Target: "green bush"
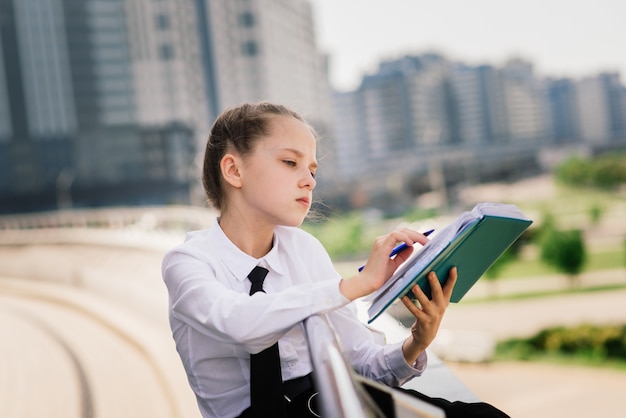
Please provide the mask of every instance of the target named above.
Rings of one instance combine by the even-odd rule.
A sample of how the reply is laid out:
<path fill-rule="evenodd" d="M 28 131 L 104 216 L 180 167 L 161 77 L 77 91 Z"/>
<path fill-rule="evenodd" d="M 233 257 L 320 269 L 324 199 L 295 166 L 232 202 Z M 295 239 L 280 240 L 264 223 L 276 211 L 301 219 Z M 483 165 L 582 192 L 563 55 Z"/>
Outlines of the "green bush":
<path fill-rule="evenodd" d="M 558 270 L 571 276 L 576 276 L 581 272 L 586 260 L 586 252 L 581 231 L 577 230 L 560 231 L 560 230 L 551 229 L 544 232 L 541 241 L 541 260 L 554 267 Z"/>
<path fill-rule="evenodd" d="M 626 184 L 626 154 L 622 153 L 615 153 L 596 157 L 592 159 L 585 159 L 578 157 L 572 157 L 556 168 L 555 172 L 556 178 L 563 183 L 577 187 L 583 186 L 588 187 L 595 187 L 603 189 L 613 189 L 622 184 Z"/>
<path fill-rule="evenodd" d="M 497 352 L 500 357 L 512 358 L 527 360 L 547 355 L 557 355 L 567 357 L 597 361 L 608 360 L 613 360 L 626 362 L 626 325 L 613 325 L 601 326 L 585 324 L 571 328 L 557 327 L 546 329 L 527 339 L 511 339 L 498 343 Z"/>

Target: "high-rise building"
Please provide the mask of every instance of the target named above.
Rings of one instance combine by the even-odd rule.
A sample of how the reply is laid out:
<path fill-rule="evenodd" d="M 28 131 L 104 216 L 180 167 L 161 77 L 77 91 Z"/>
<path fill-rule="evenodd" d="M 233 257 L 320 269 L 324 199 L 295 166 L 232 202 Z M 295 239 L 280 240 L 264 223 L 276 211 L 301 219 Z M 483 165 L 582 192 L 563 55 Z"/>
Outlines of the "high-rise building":
<path fill-rule="evenodd" d="M 446 182 L 505 177 L 531 171 L 538 167 L 539 153 L 543 147 L 580 142 L 592 143 L 600 149 L 622 143 L 626 138 L 626 114 L 624 88 L 616 74 L 603 74 L 578 81 L 544 79 L 536 76 L 531 63 L 518 59 L 509 61 L 500 67 L 484 65 L 473 66 L 451 62 L 436 54 L 425 54 L 417 56 L 407 56 L 382 63 L 375 73 L 366 75 L 356 90 L 334 94 L 337 166 L 341 174 L 352 181 L 350 189 L 381 195 L 390 191 L 390 185 L 401 192 L 393 195 L 393 201 L 408 193 L 445 188 Z"/>
<path fill-rule="evenodd" d="M 366 128 L 364 122 L 363 107 L 359 105 L 361 101 L 361 96 L 355 92 L 335 92 L 333 96 L 333 109 L 335 117 L 334 131 L 336 136 L 342 140 L 336 141 L 333 153 L 337 162 L 337 175 L 341 178 L 351 179 L 356 178 L 361 175 L 364 169 L 364 164 L 358 163 L 367 159 L 367 143 Z"/>
<path fill-rule="evenodd" d="M 548 135 L 548 116 L 547 99 L 545 95 L 545 91 L 534 74 L 532 64 L 521 60 L 511 60 L 500 70 L 501 80 L 501 93 L 503 97 L 503 107 L 505 111 L 507 133 L 506 140 L 513 143 L 522 141 L 526 142 L 545 141 Z"/>
<path fill-rule="evenodd" d="M 565 144 L 578 142 L 580 137 L 579 132 L 579 123 L 576 105 L 576 85 L 574 81 L 570 79 L 562 79 L 552 80 L 548 79 L 546 83 L 549 107 L 549 115 L 551 119 L 551 126 L 552 130 L 551 134 L 552 140 L 555 144 Z"/>
<path fill-rule="evenodd" d="M 451 118 L 457 122 L 458 142 L 470 146 L 484 146 L 507 141 L 506 109 L 504 105 L 504 97 L 500 71 L 496 67 L 484 65 L 473 66 L 457 63 L 451 68 L 450 75 L 456 114 Z"/>
<path fill-rule="evenodd" d="M 395 60 L 383 62 L 376 73 L 365 76 L 357 90 L 335 95 L 334 111 L 336 115 L 335 119 L 337 164 L 342 173 L 353 175 L 375 174 L 377 169 L 381 171 L 389 171 L 389 165 L 398 165 L 398 159 L 409 158 L 412 153 L 421 152 L 422 148 L 426 148 L 454 142 L 454 125 L 450 119 L 451 111 L 451 99 L 447 78 L 447 63 L 442 57 L 432 54 L 415 57 L 408 56 Z"/>
<path fill-rule="evenodd" d="M 194 139 L 199 124 L 206 121 L 207 110 L 194 4 L 187 0 L 171 0 L 166 2 L 117 0 L 0 0 L 0 90 L 5 92 L 0 100 L 0 152 L 5 164 L 0 181 L 0 199 L 4 211 L 53 209 L 59 206 L 59 195 L 72 196 L 74 205 L 90 205 L 186 201 L 189 177 L 180 178 L 180 170 L 193 160 Z M 181 167 L 173 166 L 177 160 Z"/>
<path fill-rule="evenodd" d="M 311 6 L 308 0 L 230 0 L 198 0 L 204 13 L 201 17 L 202 27 L 205 32 L 205 74 L 212 92 L 214 111 L 218 112 L 227 107 L 246 101 L 272 100 L 289 106 L 301 113 L 317 127 L 328 129 L 331 120 L 330 103 L 330 87 L 327 80 L 326 58 L 317 50 Z"/>
<path fill-rule="evenodd" d="M 190 198 L 190 189 L 199 187 L 199 157 L 214 117 L 226 107 L 246 101 L 271 100 L 286 104 L 303 113 L 321 133 L 321 155 L 332 134 L 330 128 L 330 91 L 325 68 L 325 58 L 316 50 L 311 9 L 307 0 L 0 0 L 0 198 L 1 211 L 54 209 L 61 195 L 72 195 L 74 205 L 89 205 L 185 202 Z"/>
<path fill-rule="evenodd" d="M 332 180 L 335 164 L 334 155 L 331 151 L 334 135 L 332 128 L 331 90 L 328 78 L 326 57 L 317 49 L 312 10 L 309 0 L 194 0 L 197 7 L 203 54 L 203 63 L 206 94 L 209 101 L 209 125 L 224 108 L 245 102 L 269 100 L 289 106 L 303 115 L 319 133 L 318 154 L 323 160 L 318 177 L 318 189 L 323 189 L 325 184 Z"/>
<path fill-rule="evenodd" d="M 585 78 L 579 81 L 576 87 L 577 93 L 576 97 L 577 113 L 579 119 L 581 140 L 586 143 L 601 143 L 612 137 L 612 117 L 610 96 L 606 83 L 606 79 L 601 76 L 594 76 Z"/>
<path fill-rule="evenodd" d="M 620 75 L 616 73 L 604 73 L 599 75 L 600 80 L 601 79 L 604 86 L 609 106 L 610 127 L 611 135 L 610 137 L 611 141 L 620 140 L 626 138 L 626 111 L 625 94 L 626 90 L 621 82 Z"/>
<path fill-rule="evenodd" d="M 169 0 L 165 1 L 143 0 L 125 0 L 124 4 L 128 29 L 130 68 L 134 84 L 133 97 L 136 104 L 136 122 L 142 126 L 162 126 L 175 121 L 199 128 L 198 139 L 204 140 L 209 110 L 203 70 L 202 40 L 199 35 L 202 21 L 195 0 Z"/>

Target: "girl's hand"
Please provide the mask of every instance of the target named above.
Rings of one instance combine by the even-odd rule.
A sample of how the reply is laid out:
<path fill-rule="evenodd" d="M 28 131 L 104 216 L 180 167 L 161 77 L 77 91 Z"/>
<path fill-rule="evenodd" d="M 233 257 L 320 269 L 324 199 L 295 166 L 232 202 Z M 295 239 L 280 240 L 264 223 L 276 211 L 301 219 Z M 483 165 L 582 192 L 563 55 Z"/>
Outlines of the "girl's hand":
<path fill-rule="evenodd" d="M 429 240 L 423 234 L 407 228 L 403 228 L 394 231 L 386 235 L 378 237 L 375 241 L 368 259 L 364 268 L 359 274 L 349 279 L 342 280 L 340 284 L 340 290 L 344 296 L 351 300 L 370 294 L 381 287 L 391 276 L 396 269 L 412 254 L 413 250 L 412 245 L 416 243 L 424 244 Z M 401 252 L 391 259 L 389 255 L 393 249 L 399 242 L 403 242 L 411 247 Z"/>
<path fill-rule="evenodd" d="M 404 341 L 403 348 L 403 353 L 407 363 L 412 364 L 416 361 L 418 357 L 433 341 L 437 333 L 445 312 L 450 303 L 450 299 L 455 284 L 457 280 L 457 270 L 454 266 L 450 270 L 446 281 L 443 288 L 434 272 L 430 272 L 427 277 L 431 288 L 432 299 L 429 300 L 420 287 L 416 285 L 412 290 L 420 306 L 417 306 L 408 296 L 402 297 L 402 301 L 416 319 L 411 328 L 411 336 Z"/>

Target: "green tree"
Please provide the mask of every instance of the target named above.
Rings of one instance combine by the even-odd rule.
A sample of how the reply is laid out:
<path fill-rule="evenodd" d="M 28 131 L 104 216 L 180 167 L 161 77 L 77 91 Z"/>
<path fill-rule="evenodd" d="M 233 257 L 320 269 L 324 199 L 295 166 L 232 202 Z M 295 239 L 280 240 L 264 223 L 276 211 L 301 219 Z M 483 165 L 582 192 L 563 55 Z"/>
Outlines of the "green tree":
<path fill-rule="evenodd" d="M 556 178 L 564 184 L 573 185 L 585 185 L 588 183 L 590 176 L 590 165 L 587 160 L 577 157 L 571 157 L 556 168 L 555 173 Z"/>
<path fill-rule="evenodd" d="M 601 206 L 597 204 L 593 204 L 590 209 L 589 212 L 591 221 L 594 225 L 598 223 L 600 220 L 602 216 L 604 211 L 602 207 Z"/>
<path fill-rule="evenodd" d="M 592 159 L 585 159 L 578 157 L 573 157 L 567 160 L 555 169 L 555 174 L 556 178 L 563 183 L 576 187 L 594 187 L 604 189 L 614 189 L 619 186 L 626 183 L 626 159 L 624 153 L 617 153 L 598 156 Z"/>
<path fill-rule="evenodd" d="M 583 267 L 586 260 L 586 250 L 581 230 L 570 230 L 564 231 L 553 229 L 545 232 L 542 238 L 541 247 L 541 259 L 547 264 L 568 275 L 572 286 L 576 284 L 577 279 Z"/>

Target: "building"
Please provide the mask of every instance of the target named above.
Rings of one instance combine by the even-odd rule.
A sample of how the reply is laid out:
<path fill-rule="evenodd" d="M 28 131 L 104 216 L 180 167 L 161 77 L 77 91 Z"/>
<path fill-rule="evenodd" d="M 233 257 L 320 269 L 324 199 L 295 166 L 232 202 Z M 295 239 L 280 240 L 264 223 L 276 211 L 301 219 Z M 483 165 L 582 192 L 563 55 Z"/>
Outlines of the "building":
<path fill-rule="evenodd" d="M 578 112 L 576 104 L 576 83 L 570 79 L 556 79 L 558 80 L 547 79 L 546 83 L 552 131 L 550 136 L 555 144 L 565 144 L 578 142 L 580 138 Z"/>
<path fill-rule="evenodd" d="M 45 210 L 58 208 L 61 200 L 77 205 L 135 204 L 188 200 L 189 178 L 180 176 L 181 168 L 189 166 L 189 154 L 199 122 L 206 120 L 207 109 L 201 70 L 201 56 L 197 40 L 193 4 L 184 0 L 167 2 L 110 0 L 0 0 L 1 89 L 6 93 L 0 100 L 0 154 L 5 158 L 0 187 L 1 211 Z M 171 167 L 178 160 L 181 167 Z"/>
<path fill-rule="evenodd" d="M 270 100 L 287 105 L 301 113 L 321 131 L 329 129 L 332 116 L 330 109 L 330 90 L 326 66 L 326 57 L 317 49 L 311 6 L 308 0 L 231 0 L 206 0 L 198 2 L 203 12 L 200 17 L 203 32 L 205 65 L 204 73 L 210 89 L 209 95 L 213 105 L 213 116 L 228 107 L 246 101 Z"/>
<path fill-rule="evenodd" d="M 455 102 L 458 141 L 460 143 L 471 145 L 486 145 L 497 142 L 504 134 L 501 100 L 498 94 L 498 72 L 493 66 L 473 66 L 457 63 L 452 66 L 450 73 L 452 90 Z"/>
<path fill-rule="evenodd" d="M 325 158 L 318 176 L 318 189 L 323 189 L 334 177 L 335 158 L 331 151 L 335 135 L 332 129 L 331 88 L 328 80 L 327 57 L 318 50 L 316 43 L 312 9 L 309 0 L 196 0 L 203 44 L 204 77 L 207 82 L 207 95 L 210 105 L 209 119 L 211 123 L 219 113 L 226 108 L 243 102 L 268 100 L 286 105 L 302 114 L 313 126 L 319 134 L 318 155 Z"/>
<path fill-rule="evenodd" d="M 127 204 L 203 203 L 204 199 L 199 180 L 201 155 L 212 122 L 223 108 L 246 101 L 271 100 L 289 105 L 304 114 L 321 133 L 320 154 L 332 139 L 330 97 L 324 58 L 316 49 L 311 9 L 307 0 L 0 0 L 0 183 L 0 212 L 47 210 L 69 205 L 88 206 Z"/>
<path fill-rule="evenodd" d="M 407 56 L 381 63 L 376 73 L 365 75 L 359 87 L 353 91 L 334 93 L 337 166 L 343 180 L 351 183 L 341 187 L 348 192 L 358 191 L 360 202 L 372 202 L 371 196 L 384 196 L 380 201 L 410 200 L 411 196 L 430 190 L 444 190 L 457 183 L 510 178 L 540 170 L 542 149 L 581 144 L 597 151 L 625 144 L 625 88 L 616 74 L 603 74 L 579 80 L 554 80 L 537 77 L 530 62 L 517 59 L 509 61 L 499 67 L 484 65 L 473 66 L 449 61 L 440 55 L 430 53 L 417 56 Z"/>
<path fill-rule="evenodd" d="M 510 60 L 500 70 L 500 91 L 504 113 L 506 132 L 503 138 L 503 142 L 521 142 L 546 141 L 549 130 L 549 122 L 545 92 L 537 77 L 535 77 L 532 66 L 529 62 L 518 60 Z"/>

